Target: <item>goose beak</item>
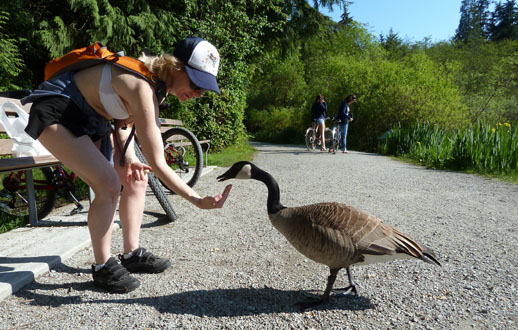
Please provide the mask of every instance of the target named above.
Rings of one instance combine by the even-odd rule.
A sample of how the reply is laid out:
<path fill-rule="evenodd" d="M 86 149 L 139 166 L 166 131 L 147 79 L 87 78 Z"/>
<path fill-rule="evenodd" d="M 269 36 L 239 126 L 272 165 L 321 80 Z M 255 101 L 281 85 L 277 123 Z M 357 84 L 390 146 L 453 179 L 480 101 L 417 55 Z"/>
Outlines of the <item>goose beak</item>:
<path fill-rule="evenodd" d="M 225 176 L 226 173 L 223 174 L 217 177 L 217 181 L 220 182 L 222 182 L 228 180 L 229 178 Z"/>
<path fill-rule="evenodd" d="M 232 176 L 228 174 L 229 170 L 227 170 L 227 171 L 216 178 L 219 181 L 217 182 L 221 182 L 229 180 L 231 177 Z"/>

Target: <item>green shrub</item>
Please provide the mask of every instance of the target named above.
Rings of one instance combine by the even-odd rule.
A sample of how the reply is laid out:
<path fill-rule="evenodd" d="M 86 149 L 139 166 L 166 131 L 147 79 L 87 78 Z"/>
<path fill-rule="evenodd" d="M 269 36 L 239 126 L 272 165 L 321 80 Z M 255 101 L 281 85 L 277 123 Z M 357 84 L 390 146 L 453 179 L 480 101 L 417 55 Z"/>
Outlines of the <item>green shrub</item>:
<path fill-rule="evenodd" d="M 445 128 L 436 124 L 424 123 L 417 123 L 406 129 L 399 125 L 394 127 L 386 136 L 386 138 L 380 141 L 379 151 L 384 154 L 409 157 L 427 166 L 442 169 L 465 170 L 473 170 L 482 173 L 510 174 L 518 170 L 518 129 L 507 123 L 492 125 L 481 122 L 456 130 Z"/>
<path fill-rule="evenodd" d="M 285 108 L 271 107 L 265 110 L 260 110 L 252 109 L 246 112 L 248 116 L 246 121 L 250 123 L 248 127 L 255 140 L 266 142 L 294 144 L 297 143 L 303 143 L 305 127 L 309 125 L 308 121 L 305 114 L 295 108 Z"/>

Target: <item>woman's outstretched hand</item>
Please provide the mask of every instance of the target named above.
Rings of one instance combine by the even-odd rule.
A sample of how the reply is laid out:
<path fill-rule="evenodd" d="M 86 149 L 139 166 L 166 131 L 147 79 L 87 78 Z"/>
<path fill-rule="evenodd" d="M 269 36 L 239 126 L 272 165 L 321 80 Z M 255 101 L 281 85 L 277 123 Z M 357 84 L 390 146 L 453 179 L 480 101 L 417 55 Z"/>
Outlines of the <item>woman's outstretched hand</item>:
<path fill-rule="evenodd" d="M 128 182 L 135 181 L 139 181 L 144 180 L 147 173 L 151 171 L 152 169 L 151 167 L 147 165 L 140 162 L 135 162 L 126 166 L 126 178 Z"/>
<path fill-rule="evenodd" d="M 232 186 L 233 185 L 229 184 L 225 188 L 223 193 L 215 196 L 213 197 L 208 196 L 201 199 L 199 201 L 198 207 L 202 209 L 207 209 L 222 208 L 231 190 Z"/>

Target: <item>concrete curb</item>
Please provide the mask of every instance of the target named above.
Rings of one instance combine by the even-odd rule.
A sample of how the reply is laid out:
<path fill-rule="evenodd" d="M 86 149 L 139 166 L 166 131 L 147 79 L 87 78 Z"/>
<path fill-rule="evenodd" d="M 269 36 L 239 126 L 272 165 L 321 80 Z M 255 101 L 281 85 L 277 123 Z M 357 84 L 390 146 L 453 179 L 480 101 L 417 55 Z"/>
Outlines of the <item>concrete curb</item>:
<path fill-rule="evenodd" d="M 40 276 L 45 274 L 56 265 L 61 263 L 71 257 L 78 251 L 91 246 L 91 242 L 86 220 L 88 205 L 84 205 L 85 209 L 81 214 L 72 216 L 66 215 L 70 210 L 57 210 L 50 215 L 48 219 L 41 221 L 39 226 L 18 228 L 9 232 L 0 235 L 0 302 L 26 285 L 31 283 Z M 203 169 L 202 176 L 214 170 L 217 166 L 209 166 Z M 120 229 L 120 224 L 117 220 L 114 225 L 114 230 Z"/>
<path fill-rule="evenodd" d="M 75 253 L 81 249 L 90 246 L 90 238 L 87 226 L 80 224 L 80 227 L 59 227 L 55 226 L 43 227 L 33 227 L 19 228 L 4 234 L 0 235 L 0 300 L 4 299 L 24 286 L 30 283 L 40 276 L 47 273 L 52 267 L 71 257 Z"/>

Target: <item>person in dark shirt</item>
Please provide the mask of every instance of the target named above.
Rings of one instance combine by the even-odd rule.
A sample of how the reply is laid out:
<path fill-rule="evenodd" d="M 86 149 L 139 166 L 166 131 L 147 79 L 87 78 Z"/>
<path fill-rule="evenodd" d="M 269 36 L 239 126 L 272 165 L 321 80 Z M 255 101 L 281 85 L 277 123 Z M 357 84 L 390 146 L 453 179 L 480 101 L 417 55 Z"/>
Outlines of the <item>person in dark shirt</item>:
<path fill-rule="evenodd" d="M 353 94 L 349 95 L 341 102 L 336 119 L 338 121 L 338 125 L 340 132 L 341 137 L 340 142 L 342 147 L 343 153 L 348 153 L 346 145 L 347 139 L 346 141 L 348 130 L 348 126 L 349 122 L 353 121 L 353 116 L 351 112 L 349 107 L 352 103 L 356 102 L 356 95 Z"/>
<path fill-rule="evenodd" d="M 315 102 L 312 107 L 312 118 L 313 122 L 314 134 L 318 131 L 321 136 L 322 143 L 321 148 L 322 151 L 326 151 L 325 140 L 324 136 L 325 128 L 325 121 L 327 109 L 327 104 L 324 99 L 323 95 L 319 94 L 316 98 Z M 315 139 L 315 135 L 313 138 Z"/>

